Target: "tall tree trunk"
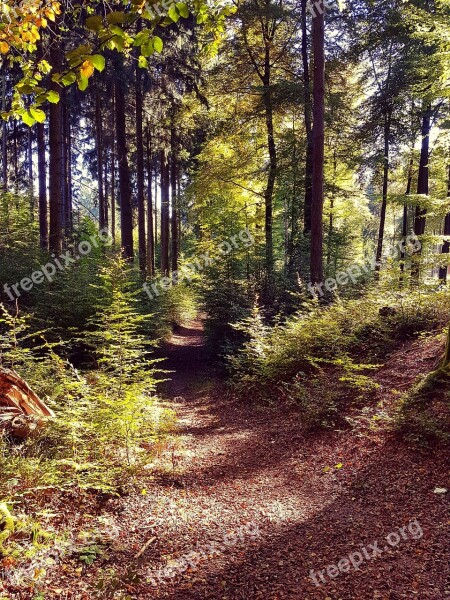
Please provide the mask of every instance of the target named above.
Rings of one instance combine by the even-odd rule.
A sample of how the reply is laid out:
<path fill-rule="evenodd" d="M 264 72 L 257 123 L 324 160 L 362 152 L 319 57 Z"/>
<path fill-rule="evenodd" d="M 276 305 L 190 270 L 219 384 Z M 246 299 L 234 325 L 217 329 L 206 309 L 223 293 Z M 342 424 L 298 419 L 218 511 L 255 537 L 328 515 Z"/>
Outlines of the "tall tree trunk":
<path fill-rule="evenodd" d="M 305 185 L 304 210 L 304 233 L 309 234 L 311 230 L 312 183 L 313 163 L 313 137 L 312 114 L 311 84 L 310 80 L 308 42 L 307 25 L 307 8 L 308 0 L 301 0 L 302 43 L 301 50 L 303 69 L 304 97 L 304 114 L 306 137 Z"/>
<path fill-rule="evenodd" d="M 99 92 L 98 88 L 95 93 L 95 137 L 96 145 L 97 167 L 98 193 L 99 219 L 99 228 L 102 229 L 105 227 L 106 223 L 105 196 L 104 192 L 103 167 L 103 156 L 104 152 L 103 147 L 103 131 L 102 116 L 100 92 Z"/>
<path fill-rule="evenodd" d="M 421 142 L 421 150 L 418 176 L 417 191 L 417 195 L 428 195 L 429 191 L 429 149 L 431 122 L 431 107 L 429 104 L 424 111 L 422 117 Z M 414 229 L 414 233 L 418 236 L 423 236 L 425 232 L 427 208 L 422 208 L 418 205 L 415 212 Z M 420 268 L 419 259 L 414 263 L 412 273 L 415 280 L 418 280 L 420 273 Z M 416 252 L 417 257 L 421 255 L 421 249 Z"/>
<path fill-rule="evenodd" d="M 48 217 L 47 194 L 47 182 L 46 159 L 45 126 L 39 122 L 36 126 L 37 149 L 38 163 L 38 175 L 39 197 L 39 221 L 40 243 L 42 249 L 48 250 Z"/>
<path fill-rule="evenodd" d="M 444 235 L 448 238 L 444 240 L 442 248 L 442 254 L 448 255 L 450 248 L 450 213 L 448 213 L 445 218 L 444 227 Z M 447 280 L 448 265 L 447 265 L 441 267 L 439 273 L 439 279 L 444 282 L 448 281 Z M 447 195 L 450 199 L 450 163 L 448 166 L 448 188 Z"/>
<path fill-rule="evenodd" d="M 332 193 L 330 201 L 330 209 L 328 231 L 327 257 L 326 260 L 327 272 L 329 272 L 330 267 L 331 263 L 332 247 L 332 242 L 334 230 L 334 193 Z M 337 182 L 337 158 L 336 149 L 334 149 L 333 154 L 333 182 L 335 189 Z"/>
<path fill-rule="evenodd" d="M 169 215 L 170 193 L 170 182 L 169 165 L 164 150 L 161 150 L 161 155 L 160 159 L 161 165 L 161 232 L 160 236 L 161 244 L 161 270 L 163 275 L 167 276 L 169 272 Z"/>
<path fill-rule="evenodd" d="M 2 187 L 4 191 L 8 191 L 8 157 L 7 134 L 7 124 L 6 120 L 2 120 Z M 5 57 L 2 62 L 1 72 L 2 80 L 2 111 L 4 112 L 6 109 L 7 83 L 7 63 Z"/>
<path fill-rule="evenodd" d="M 33 162 L 33 129 L 29 127 L 28 136 L 28 174 L 29 186 L 30 206 L 30 210 L 31 220 L 34 221 L 35 215 L 35 206 L 34 185 Z"/>
<path fill-rule="evenodd" d="M 172 208 L 171 231 L 171 241 L 172 243 L 171 254 L 172 272 L 178 271 L 179 238 L 178 240 L 179 233 L 178 228 L 178 210 L 177 187 L 178 163 L 177 158 L 176 137 L 174 125 L 172 121 L 171 136 L 171 190 Z"/>
<path fill-rule="evenodd" d="M 116 241 L 116 135 L 113 127 L 112 143 L 111 156 L 111 233 L 113 245 L 115 245 Z M 112 103 L 112 120 L 115 124 L 115 116 L 116 112 L 115 107 L 114 90 L 113 86 Z"/>
<path fill-rule="evenodd" d="M 50 216 L 49 245 L 50 251 L 58 255 L 62 252 L 63 235 L 62 228 L 63 184 L 63 108 L 62 101 L 55 104 L 50 104 L 49 111 L 49 208 Z M 59 41 L 56 39 L 52 41 L 50 53 L 50 61 L 53 68 L 53 71 L 57 73 L 61 71 L 63 51 L 59 46 Z M 51 89 L 59 92 L 59 87 L 53 80 L 50 85 Z"/>
<path fill-rule="evenodd" d="M 378 238 L 375 261 L 375 272 L 378 274 L 381 268 L 381 263 L 383 248 L 384 234 L 386 215 L 389 178 L 389 162 L 390 140 L 391 118 L 391 109 L 387 108 L 384 117 L 384 145 L 383 168 L 382 202 L 381 206 Z"/>
<path fill-rule="evenodd" d="M 65 134 L 66 156 L 66 211 L 67 209 L 66 218 L 68 233 L 72 233 L 73 229 L 73 208 L 72 175 L 72 139 L 71 122 L 70 118 L 71 114 L 70 99 L 70 95 L 67 99 L 68 104 L 67 106 L 65 122 Z"/>
<path fill-rule="evenodd" d="M 152 157 L 151 136 L 148 124 L 147 123 L 146 150 L 147 176 L 147 256 L 147 272 L 150 276 L 154 276 L 155 272 L 155 255 L 154 232 L 153 205 L 153 192 L 152 161 Z"/>
<path fill-rule="evenodd" d="M 323 0 L 318 0 L 318 13 L 313 19 L 313 47 L 314 67 L 313 96 L 314 100 L 313 115 L 313 169 L 312 192 L 311 228 L 311 284 L 316 285 L 321 284 L 323 280 L 323 216 L 324 194 L 324 125 L 325 95 L 325 62 L 324 9 Z"/>
<path fill-rule="evenodd" d="M 127 258 L 133 258 L 134 253 L 133 244 L 133 221 L 131 197 L 131 191 L 130 174 L 127 151 L 126 132 L 125 99 L 122 82 L 118 81 L 114 84 L 115 96 L 116 137 L 117 142 L 118 168 L 120 199 L 121 233 L 121 245 Z"/>
<path fill-rule="evenodd" d="M 156 263 L 156 250 L 158 243 L 158 208 L 157 204 L 158 190 L 158 178 L 157 167 L 155 167 L 154 180 L 154 237 L 155 259 Z M 160 172 L 160 188 L 162 191 L 162 177 Z"/>
<path fill-rule="evenodd" d="M 146 269 L 146 258 L 145 203 L 145 183 L 144 160 L 143 114 L 143 102 L 141 69 L 138 65 L 136 69 L 135 96 L 136 118 L 136 147 L 137 187 L 138 219 L 138 235 L 139 257 L 139 265 L 141 272 L 145 273 Z"/>
<path fill-rule="evenodd" d="M 19 175 L 18 154 L 18 150 L 17 127 L 17 122 L 15 119 L 13 122 L 13 157 L 14 179 L 14 190 L 16 195 L 20 194 L 19 193 Z"/>
<path fill-rule="evenodd" d="M 406 250 L 405 245 L 408 232 L 408 204 L 406 198 L 403 206 L 402 227 L 402 239 L 404 243 L 402 246 L 402 249 L 400 259 L 400 271 L 401 269 L 400 283 L 402 284 L 404 275 L 405 265 Z M 409 164 L 407 185 L 406 190 L 405 196 L 407 197 L 411 194 L 414 162 L 413 156 L 411 156 Z"/>
<path fill-rule="evenodd" d="M 277 153 L 274 134 L 273 111 L 271 80 L 270 46 L 268 40 L 265 40 L 265 66 L 263 82 L 264 86 L 263 98 L 264 100 L 268 150 L 269 154 L 269 171 L 265 194 L 265 242 L 266 246 L 265 267 L 269 284 L 273 274 L 273 199 L 274 189 L 277 171 Z"/>
<path fill-rule="evenodd" d="M 104 167 L 103 171 L 104 185 L 104 194 L 105 200 L 104 204 L 105 212 L 105 228 L 108 229 L 109 227 L 109 197 L 110 191 L 109 186 L 108 155 L 108 144 L 104 144 L 104 150 L 103 163 Z"/>

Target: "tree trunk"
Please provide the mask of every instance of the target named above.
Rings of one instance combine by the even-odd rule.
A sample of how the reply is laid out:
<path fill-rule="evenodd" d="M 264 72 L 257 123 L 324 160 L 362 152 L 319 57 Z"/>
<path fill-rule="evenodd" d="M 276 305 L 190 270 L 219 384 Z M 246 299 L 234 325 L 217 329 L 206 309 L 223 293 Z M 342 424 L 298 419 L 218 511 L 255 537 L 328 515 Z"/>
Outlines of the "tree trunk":
<path fill-rule="evenodd" d="M 325 82 L 324 77 L 325 73 L 324 24 L 324 9 L 323 0 L 318 0 L 318 13 L 313 19 L 313 46 L 314 68 L 313 96 L 314 100 L 313 117 L 313 170 L 312 193 L 311 228 L 311 284 L 316 285 L 321 284 L 323 280 L 323 215 L 324 193 L 324 136 Z"/>
<path fill-rule="evenodd" d="M 148 124 L 147 126 L 147 138 L 146 151 L 147 173 L 147 254 L 147 272 L 150 276 L 154 276 L 155 272 L 155 256 L 153 210 L 153 195 L 152 160 L 151 137 Z"/>
<path fill-rule="evenodd" d="M 47 194 L 47 183 L 46 160 L 45 128 L 44 124 L 38 123 L 36 126 L 37 150 L 38 162 L 38 175 L 39 197 L 39 221 L 40 243 L 42 249 L 48 250 L 48 217 Z"/>
<path fill-rule="evenodd" d="M 164 276 L 167 276 L 169 272 L 169 222 L 170 184 L 169 166 L 167 160 L 164 150 L 161 150 L 160 163 L 161 161 L 161 232 L 160 236 L 161 244 L 161 270 Z"/>
<path fill-rule="evenodd" d="M 265 40 L 265 69 L 263 82 L 264 86 L 263 96 L 264 100 L 268 150 L 269 156 L 269 171 L 266 189 L 264 194 L 265 200 L 265 241 L 266 247 L 265 266 L 268 283 L 272 280 L 273 271 L 273 196 L 277 170 L 277 153 L 274 134 L 273 109 L 271 79 L 270 46 L 268 40 Z"/>
<path fill-rule="evenodd" d="M 430 127 L 431 119 L 431 107 L 428 107 L 424 113 L 422 118 L 421 149 L 417 189 L 417 194 L 424 195 L 428 195 L 429 191 L 429 166 L 428 168 L 429 154 Z M 425 231 L 426 219 L 426 210 L 417 206 L 415 218 L 414 229 L 416 235 L 423 235 Z"/>
<path fill-rule="evenodd" d="M 382 202 L 380 216 L 380 220 L 375 265 L 375 272 L 378 274 L 381 268 L 381 263 L 383 248 L 384 234 L 386 215 L 389 178 L 389 162 L 390 140 L 391 118 L 391 110 L 388 108 L 385 114 L 384 133 L 384 145 L 383 168 Z"/>
<path fill-rule="evenodd" d="M 34 221 L 35 215 L 35 207 L 34 186 L 33 163 L 33 129 L 29 127 L 28 136 L 28 175 L 29 185 L 30 207 L 30 213 L 32 222 Z"/>
<path fill-rule="evenodd" d="M 303 69 L 304 95 L 304 114 L 306 137 L 305 185 L 304 210 L 304 233 L 308 235 L 311 231 L 312 184 L 313 162 L 313 138 L 311 86 L 309 68 L 308 38 L 307 35 L 307 9 L 308 0 L 301 0 L 301 7 L 302 35 L 302 42 L 301 49 Z"/>
<path fill-rule="evenodd" d="M 172 122 L 171 135 L 171 187 L 172 209 L 171 232 L 171 239 L 172 245 L 171 254 L 172 272 L 178 271 L 179 238 L 178 240 L 179 233 L 178 228 L 178 211 L 177 188 L 177 180 L 178 164 L 177 157 L 176 138 L 174 125 Z"/>
<path fill-rule="evenodd" d="M 444 227 L 444 236 L 447 236 L 443 243 L 441 253 L 447 255 L 449 254 L 450 246 L 450 213 L 448 213 L 445 218 Z M 439 279 L 444 282 L 448 281 L 447 280 L 448 265 L 446 265 L 441 267 L 439 273 Z M 448 190 L 447 195 L 450 199 L 450 164 L 448 167 Z"/>
<path fill-rule="evenodd" d="M 137 179 L 138 227 L 139 265 L 142 274 L 146 272 L 146 252 L 145 209 L 145 184 L 144 161 L 143 113 L 143 100 L 141 75 L 142 71 L 139 65 L 136 69 L 135 95 L 136 113 L 136 157 Z"/>
<path fill-rule="evenodd" d="M 2 187 L 4 191 L 8 191 L 8 158 L 7 135 L 7 124 L 6 120 L 2 120 Z M 6 111 L 7 80 L 6 73 L 7 75 L 7 64 L 6 59 L 3 59 L 2 64 L 1 72 L 2 78 L 2 112 Z"/>
<path fill-rule="evenodd" d="M 111 155 L 111 233 L 113 245 L 115 245 L 116 241 L 116 172 L 116 137 L 113 126 L 112 144 Z M 116 112 L 115 108 L 114 89 L 113 87 L 112 102 L 112 120 L 115 124 L 115 116 Z"/>
<path fill-rule="evenodd" d="M 50 104 L 49 111 L 49 206 L 50 218 L 49 245 L 50 251 L 58 255 L 62 252 L 63 233 L 62 228 L 63 188 L 63 108 L 62 101 L 55 104 Z M 50 54 L 50 61 L 53 68 L 53 72 L 57 73 L 61 71 L 63 50 L 58 45 L 58 41 L 53 39 Z M 59 92 L 59 86 L 52 81 L 50 85 L 50 89 Z"/>
<path fill-rule="evenodd" d="M 99 228 L 102 229 L 106 226 L 105 196 L 104 191 L 103 168 L 103 134 L 102 117 L 100 93 L 96 89 L 95 96 L 95 137 L 96 145 L 97 167 L 98 191 L 99 221 Z"/>
<path fill-rule="evenodd" d="M 126 132 L 125 99 L 122 82 L 118 81 L 114 84 L 115 96 L 116 137 L 117 142 L 118 168 L 120 199 L 121 233 L 121 245 L 124 251 L 124 255 L 129 259 L 133 258 L 134 253 L 133 244 L 133 221 L 131 197 L 131 192 L 130 173 L 127 153 Z"/>
<path fill-rule="evenodd" d="M 401 260 L 400 265 L 401 274 L 400 281 L 402 284 L 405 267 L 405 263 L 406 251 L 405 245 L 408 232 L 408 204 L 406 200 L 405 200 L 403 208 L 402 227 L 402 239 L 404 243 L 402 247 L 401 255 L 400 260 Z M 413 172 L 414 160 L 412 156 L 409 164 L 407 186 L 405 195 L 407 196 L 411 195 Z"/>
<path fill-rule="evenodd" d="M 421 151 L 418 176 L 417 195 L 428 195 L 429 191 L 429 149 L 431 122 L 431 106 L 427 106 L 422 117 L 421 142 Z M 423 236 L 425 232 L 427 208 L 422 208 L 418 205 L 415 212 L 414 229 L 415 236 Z M 418 281 L 420 273 L 420 264 L 418 258 L 413 265 L 412 274 L 415 281 Z M 418 257 L 421 253 L 421 248 L 415 253 Z"/>

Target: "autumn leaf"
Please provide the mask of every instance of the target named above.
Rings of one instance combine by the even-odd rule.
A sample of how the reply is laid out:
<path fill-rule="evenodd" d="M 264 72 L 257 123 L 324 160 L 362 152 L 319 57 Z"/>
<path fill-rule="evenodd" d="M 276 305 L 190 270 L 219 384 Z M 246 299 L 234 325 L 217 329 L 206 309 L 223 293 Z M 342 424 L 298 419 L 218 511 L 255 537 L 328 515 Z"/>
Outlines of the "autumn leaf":
<path fill-rule="evenodd" d="M 3 41 L 1 42 L 0 43 L 0 53 L 3 54 L 7 54 L 9 51 L 10 47 L 8 43 L 4 41 Z"/>
<path fill-rule="evenodd" d="M 80 72 L 82 76 L 88 79 L 89 78 L 93 75 L 94 71 L 94 65 L 92 61 L 90 60 L 85 60 L 81 66 Z"/>

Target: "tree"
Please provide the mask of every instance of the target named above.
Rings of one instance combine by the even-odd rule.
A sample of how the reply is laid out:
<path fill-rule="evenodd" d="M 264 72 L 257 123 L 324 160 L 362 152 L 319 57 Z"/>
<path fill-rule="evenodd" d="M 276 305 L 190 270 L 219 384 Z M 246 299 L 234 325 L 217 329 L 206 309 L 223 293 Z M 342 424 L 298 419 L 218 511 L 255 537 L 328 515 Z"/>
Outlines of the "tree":
<path fill-rule="evenodd" d="M 317 13 L 313 18 L 313 32 L 312 37 L 314 66 L 313 79 L 313 120 L 314 124 L 313 131 L 313 165 L 312 188 L 311 219 L 311 255 L 310 259 L 311 267 L 311 283 L 317 286 L 323 282 L 323 229 L 324 179 L 325 99 L 325 36 L 324 7 L 323 0 L 320 0 L 317 5 Z"/>

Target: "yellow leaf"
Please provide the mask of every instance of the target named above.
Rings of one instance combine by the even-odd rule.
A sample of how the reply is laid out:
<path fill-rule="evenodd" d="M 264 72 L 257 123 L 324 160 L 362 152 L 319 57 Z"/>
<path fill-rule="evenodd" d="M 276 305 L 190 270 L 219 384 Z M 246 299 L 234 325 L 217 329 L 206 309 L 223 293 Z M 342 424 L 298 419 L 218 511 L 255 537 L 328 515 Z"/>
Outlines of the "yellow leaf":
<path fill-rule="evenodd" d="M 343 466 L 343 464 L 341 463 L 339 463 L 335 465 L 336 470 L 337 469 L 341 469 Z"/>
<path fill-rule="evenodd" d="M 141 490 L 141 495 L 147 495 L 147 491 L 145 488 Z"/>
<path fill-rule="evenodd" d="M 3 41 L 1 42 L 0 43 L 0 53 L 3 54 L 7 54 L 9 51 L 10 47 L 8 43 Z"/>
<path fill-rule="evenodd" d="M 91 77 L 94 72 L 94 64 L 89 60 L 85 60 L 87 61 L 84 61 L 81 67 L 81 73 L 84 77 L 88 78 Z"/>

